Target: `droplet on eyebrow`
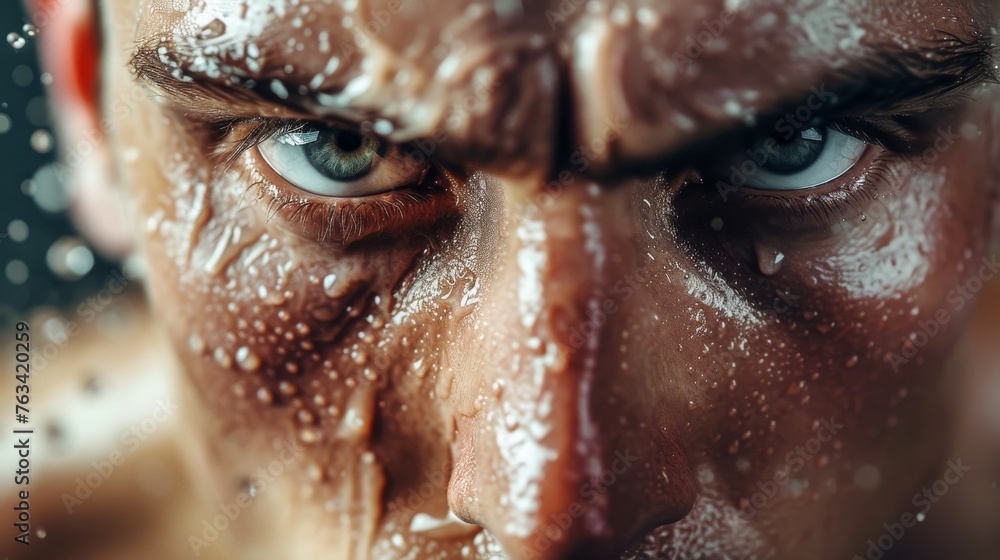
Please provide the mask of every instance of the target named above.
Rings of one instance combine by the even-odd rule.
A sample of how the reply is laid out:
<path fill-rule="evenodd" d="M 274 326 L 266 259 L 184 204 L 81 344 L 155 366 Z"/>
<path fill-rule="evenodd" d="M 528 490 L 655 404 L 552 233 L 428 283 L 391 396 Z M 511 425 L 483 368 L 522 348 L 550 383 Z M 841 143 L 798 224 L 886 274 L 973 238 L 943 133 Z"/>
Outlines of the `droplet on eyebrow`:
<path fill-rule="evenodd" d="M 215 18 L 203 27 L 199 33 L 199 39 L 211 39 L 218 38 L 226 32 L 226 24 L 219 19 Z"/>

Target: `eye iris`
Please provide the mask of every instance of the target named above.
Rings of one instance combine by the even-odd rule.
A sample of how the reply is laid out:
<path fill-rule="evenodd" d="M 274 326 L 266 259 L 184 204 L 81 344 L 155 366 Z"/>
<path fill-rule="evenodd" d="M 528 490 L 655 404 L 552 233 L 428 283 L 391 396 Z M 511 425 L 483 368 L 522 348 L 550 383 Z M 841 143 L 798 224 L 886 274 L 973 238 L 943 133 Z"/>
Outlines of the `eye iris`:
<path fill-rule="evenodd" d="M 824 130 L 815 127 L 807 129 L 787 140 L 781 139 L 776 142 L 772 139 L 766 139 L 757 143 L 756 151 L 764 157 L 761 166 L 774 173 L 781 174 L 792 174 L 806 170 L 818 160 L 823 151 L 827 141 L 827 136 Z"/>
<path fill-rule="evenodd" d="M 319 131 L 316 141 L 306 144 L 304 148 L 308 162 L 318 171 L 330 179 L 346 182 L 359 179 L 369 173 L 380 150 L 380 143 L 372 136 L 348 129 L 331 128 Z"/>

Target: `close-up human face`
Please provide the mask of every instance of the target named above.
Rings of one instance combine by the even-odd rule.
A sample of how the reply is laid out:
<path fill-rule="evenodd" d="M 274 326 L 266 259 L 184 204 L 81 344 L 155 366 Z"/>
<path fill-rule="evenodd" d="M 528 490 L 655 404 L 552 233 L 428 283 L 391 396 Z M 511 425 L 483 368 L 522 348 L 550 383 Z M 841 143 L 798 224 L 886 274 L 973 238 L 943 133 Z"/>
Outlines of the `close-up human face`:
<path fill-rule="evenodd" d="M 995 5 L 987 1 L 555 0 L 105 0 L 94 13 L 92 74 L 77 70 L 96 92 L 91 115 L 107 126 L 105 173 L 121 185 L 126 230 L 144 267 L 147 298 L 170 343 L 185 394 L 186 468 L 211 517 L 248 494 L 254 502 L 225 523 L 232 558 L 433 559 L 862 558 L 903 512 L 925 516 L 915 492 L 967 476 L 967 465 L 952 452 L 949 365 L 982 286 L 999 273 L 995 239 L 1000 151 L 994 78 Z M 195 517 L 185 547 L 193 557 L 221 550 Z M 970 486 L 997 480 L 983 464 Z M 281 458 L 281 477 L 260 469 Z"/>

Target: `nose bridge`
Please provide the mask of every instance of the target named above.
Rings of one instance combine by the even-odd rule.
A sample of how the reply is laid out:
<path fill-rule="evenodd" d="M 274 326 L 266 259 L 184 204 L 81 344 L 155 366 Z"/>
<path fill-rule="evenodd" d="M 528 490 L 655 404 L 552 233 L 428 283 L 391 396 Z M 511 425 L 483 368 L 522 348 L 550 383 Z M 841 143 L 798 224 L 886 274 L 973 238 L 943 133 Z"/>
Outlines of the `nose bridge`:
<path fill-rule="evenodd" d="M 617 342 L 621 324 L 628 320 L 630 302 L 616 301 L 611 292 L 635 257 L 625 195 L 577 180 L 573 188 L 546 189 L 541 182 L 513 189 L 507 198 L 509 220 L 507 244 L 491 288 L 484 294 L 482 323 L 487 326 L 486 358 L 478 362 L 475 374 L 485 395 L 478 395 L 474 413 L 457 420 L 456 474 L 449 489 L 449 501 L 457 514 L 487 527 L 514 557 L 562 558 L 599 546 L 611 549 L 644 525 L 670 521 L 670 515 L 683 515 L 689 506 L 676 506 L 664 517 L 660 503 L 642 503 L 658 483 L 645 472 L 660 465 L 663 447 L 640 442 L 644 439 L 659 440 L 661 433 L 640 434 L 621 424 L 620 419 L 641 422 L 643 411 L 625 410 L 632 402 L 626 397 L 641 385 L 625 378 Z M 648 428 L 655 428 L 651 409 Z"/>

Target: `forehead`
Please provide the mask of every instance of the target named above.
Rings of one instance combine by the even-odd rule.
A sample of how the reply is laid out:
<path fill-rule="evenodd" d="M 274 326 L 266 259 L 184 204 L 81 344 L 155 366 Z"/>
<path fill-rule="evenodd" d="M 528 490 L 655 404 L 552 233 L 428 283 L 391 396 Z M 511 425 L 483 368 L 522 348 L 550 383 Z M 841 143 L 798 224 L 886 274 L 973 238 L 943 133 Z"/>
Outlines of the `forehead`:
<path fill-rule="evenodd" d="M 443 152 L 460 145 L 464 158 L 494 160 L 504 165 L 551 158 L 557 138 L 570 138 L 582 144 L 611 137 L 606 159 L 653 159 L 706 135 L 785 105 L 798 96 L 822 89 L 831 73 L 848 69 L 884 51 L 913 52 L 933 47 L 944 36 L 973 37 L 973 22 L 984 22 L 985 3 L 968 0 L 947 3 L 926 1 L 824 0 L 794 2 L 778 0 L 264 0 L 144 0 L 140 13 L 138 43 L 150 45 L 181 75 L 215 79 L 232 77 L 307 113 L 375 123 L 393 139 L 403 141 L 421 137 L 447 137 Z"/>

